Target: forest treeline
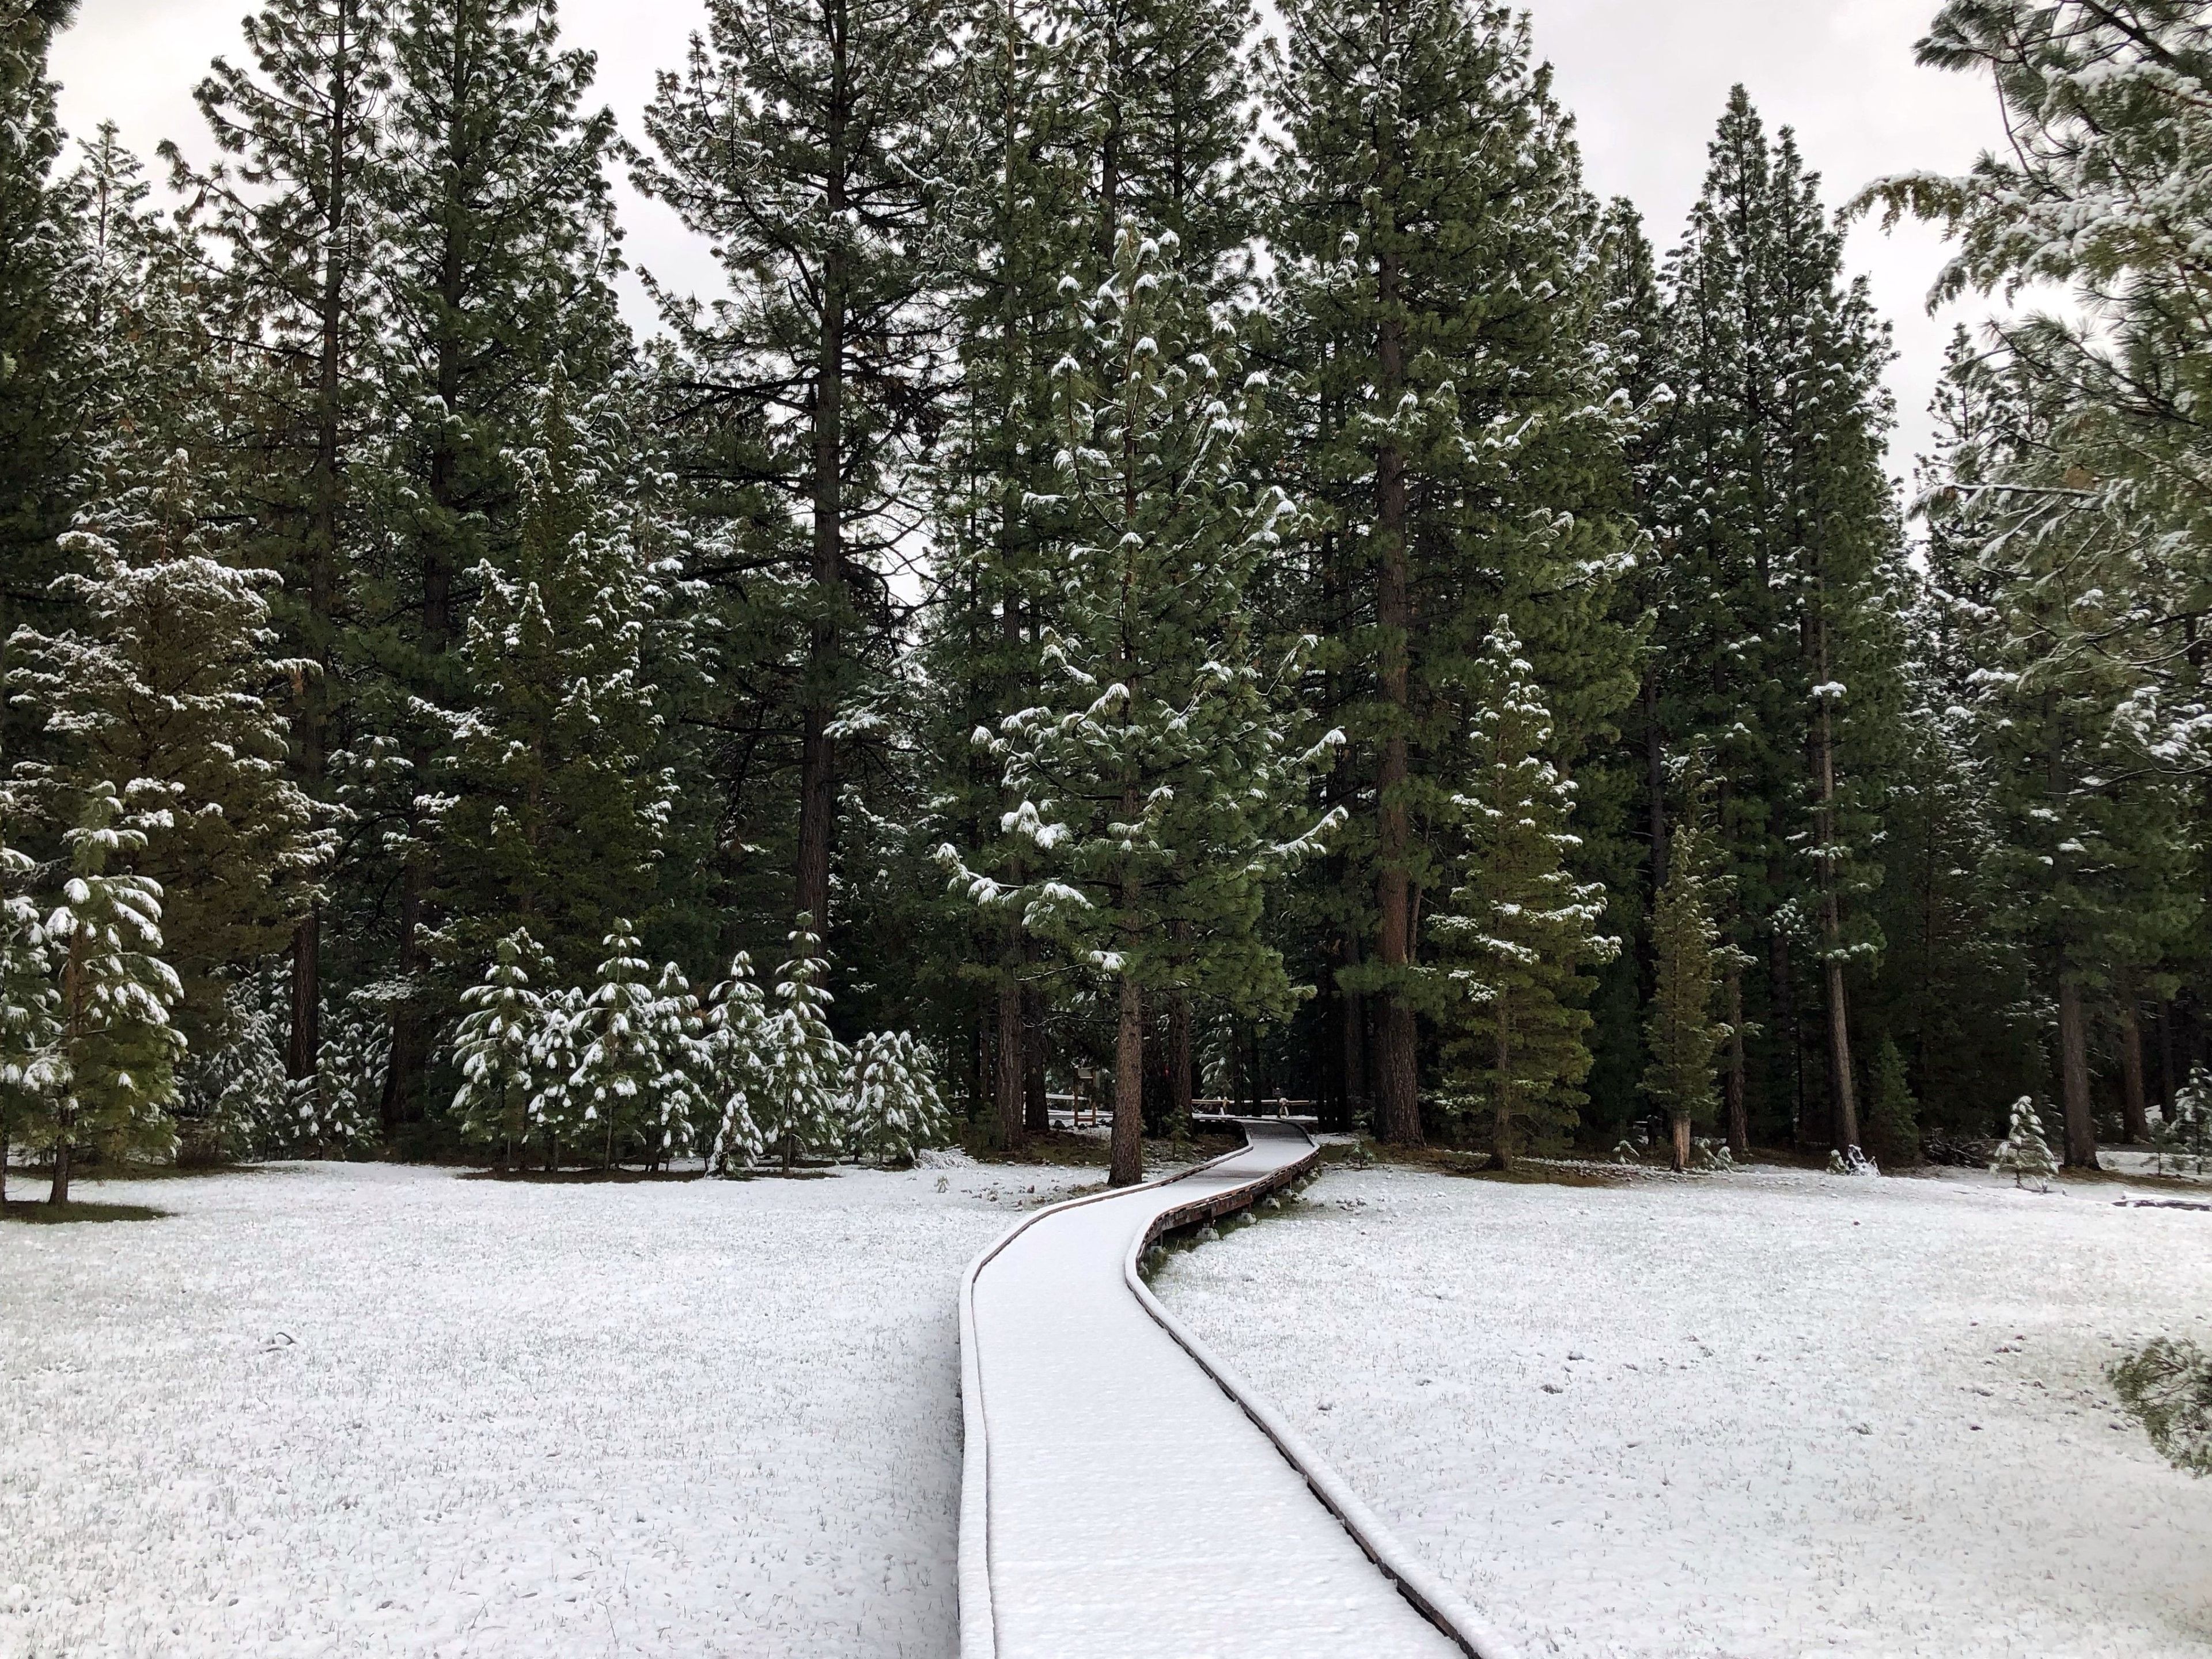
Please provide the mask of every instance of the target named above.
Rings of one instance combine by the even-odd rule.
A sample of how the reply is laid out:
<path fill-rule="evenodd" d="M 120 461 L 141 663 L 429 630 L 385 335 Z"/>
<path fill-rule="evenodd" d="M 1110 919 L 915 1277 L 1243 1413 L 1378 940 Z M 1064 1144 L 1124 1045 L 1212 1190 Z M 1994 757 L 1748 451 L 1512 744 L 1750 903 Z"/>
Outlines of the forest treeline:
<path fill-rule="evenodd" d="M 0 1120 L 36 1153 L 434 1152 L 454 1139 L 602 1160 L 904 1146 L 934 1131 L 937 1094 L 1010 1150 L 1077 1084 L 1112 1103 L 1115 1178 L 1200 1096 L 1310 1099 L 1327 1124 L 1516 1154 L 1665 1124 L 1683 1161 L 1697 1139 L 1904 1162 L 1999 1133 L 2019 1096 L 2050 1101 L 2074 1164 L 2170 1115 L 2206 1048 L 2208 376 L 2212 376 L 2212 7 L 2184 0 L 1949 0 L 1918 48 L 1923 62 L 1994 79 L 2007 128 L 1968 176 L 1892 179 L 1840 203 L 1738 90 L 1688 222 L 1662 235 L 1593 194 L 1525 19 L 1482 0 L 1285 0 L 1273 31 L 1237 0 L 714 0 L 627 143 L 545 0 L 268 0 L 196 89 L 206 132 L 152 159 L 58 126 L 46 57 L 71 0 L 0 0 Z M 1928 217 L 1954 238 L 1939 292 L 2019 301 L 1957 342 L 1912 487 L 1887 477 L 1889 333 L 1844 257 L 1850 214 Z M 624 325 L 614 181 L 625 177 L 714 251 L 724 288 L 702 300 L 641 275 L 660 319 L 647 339 Z"/>

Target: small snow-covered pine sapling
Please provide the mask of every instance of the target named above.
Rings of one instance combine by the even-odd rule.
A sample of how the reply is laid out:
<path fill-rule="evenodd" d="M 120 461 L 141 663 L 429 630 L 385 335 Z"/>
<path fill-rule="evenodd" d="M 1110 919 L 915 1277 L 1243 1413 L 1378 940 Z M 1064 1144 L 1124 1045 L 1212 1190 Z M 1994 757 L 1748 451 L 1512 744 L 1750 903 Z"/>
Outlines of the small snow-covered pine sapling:
<path fill-rule="evenodd" d="M 1879 1175 L 1879 1164 L 1858 1146 L 1853 1146 L 1845 1149 L 1830 1151 L 1826 1166 L 1826 1173 L 1846 1176 Z"/>
<path fill-rule="evenodd" d="M 88 790 L 79 820 L 65 836 L 70 866 L 61 898 L 43 923 L 58 983 L 58 1026 L 52 1048 L 53 1084 L 46 1115 L 55 1159 L 50 1203 L 66 1205 L 75 1147 L 94 1143 L 113 1153 L 169 1152 L 174 1141 L 166 1109 L 175 1099 L 175 1068 L 185 1045 L 168 1018 L 182 994 L 176 974 L 161 957 L 161 890 L 150 878 L 110 868 L 146 848 L 145 831 L 125 821 L 124 802 L 112 783 L 102 781 Z"/>
<path fill-rule="evenodd" d="M 325 1158 L 343 1155 L 377 1140 L 381 1133 L 381 1084 L 388 1068 L 391 1052 L 390 1024 L 386 1013 L 367 999 L 347 999 L 334 1014 L 326 1009 L 319 1023 L 323 1033 L 315 1076 L 295 1085 L 295 1112 L 292 1129 L 297 1148 Z"/>
<path fill-rule="evenodd" d="M 886 1164 L 908 1165 L 920 1149 L 943 1142 L 950 1135 L 951 1120 L 933 1077 L 929 1056 L 909 1032 L 868 1034 L 854 1048 L 847 1090 L 848 1146 L 856 1157 Z"/>
<path fill-rule="evenodd" d="M 708 1169 L 724 1176 L 742 1174 L 766 1149 L 756 1109 L 767 1085 L 766 1055 L 771 1038 L 769 1017 L 748 954 L 740 951 L 732 960 L 728 978 L 714 988 L 707 1018 L 707 1121 L 713 1128 L 706 1138 Z"/>
<path fill-rule="evenodd" d="M 2108 1367 L 2106 1374 L 2126 1409 L 2143 1424 L 2155 1449 L 2177 1467 L 2199 1477 L 2212 1474 L 2212 1358 L 2187 1340 L 2161 1338 Z"/>
<path fill-rule="evenodd" d="M 609 954 L 599 966 L 597 983 L 588 996 L 574 1034 L 579 1055 L 569 1081 L 569 1112 L 576 1133 L 592 1134 L 600 1140 L 602 1169 L 613 1169 L 617 1135 L 641 1128 L 658 1074 L 652 1042 L 653 987 L 647 981 L 651 970 L 629 921 L 618 919 L 603 942 Z"/>
<path fill-rule="evenodd" d="M 677 963 L 665 963 L 647 1012 L 647 1046 L 650 1058 L 650 1074 L 646 1106 L 638 1126 L 646 1138 L 648 1165 L 657 1170 L 678 1153 L 694 1151 L 697 1138 L 714 1116 L 709 1086 L 713 1067 L 699 1001 Z"/>
<path fill-rule="evenodd" d="M 212 1052 L 200 1055 L 180 1084 L 180 1093 L 200 1120 L 203 1155 L 228 1158 L 258 1157 L 289 1150 L 286 1109 L 290 1095 L 283 1049 L 285 1027 L 252 976 L 233 982 L 223 994 L 225 1040 Z"/>
<path fill-rule="evenodd" d="M 26 896 L 0 891 L 0 1211 L 7 1206 L 7 1165 L 15 1138 L 52 1094 L 54 1080 L 52 1043 L 58 1030 L 58 994 L 52 981 L 44 931 L 34 903 Z M 28 856 L 0 842 L 0 883 L 19 878 L 33 867 Z"/>
<path fill-rule="evenodd" d="M 532 1042 L 531 1065 L 533 1084 L 528 1110 L 530 1130 L 544 1137 L 545 1170 L 550 1174 L 559 1167 L 561 1142 L 577 1130 L 579 1115 L 574 1084 L 582 1052 L 587 998 L 583 989 L 573 986 L 546 994 L 544 1015 Z"/>
<path fill-rule="evenodd" d="M 792 957 L 781 968 L 767 1031 L 764 1073 L 757 1104 L 756 1123 L 765 1145 L 779 1153 L 784 1171 L 790 1172 L 802 1152 L 839 1148 L 843 1141 L 843 1091 L 847 1066 L 844 1049 L 830 1029 L 826 1013 L 832 999 L 823 982 L 829 970 L 808 916 L 803 915 L 789 939 Z"/>
<path fill-rule="evenodd" d="M 2017 1188 L 2033 1181 L 2038 1192 L 2048 1192 L 2050 1182 L 2057 1176 L 2057 1168 L 2033 1097 L 2024 1095 L 2011 1107 L 2009 1132 L 1999 1146 L 1990 1169 L 1993 1173 L 2012 1173 Z"/>
<path fill-rule="evenodd" d="M 526 1131 L 526 1114 L 532 1083 L 532 1067 L 545 1013 L 544 996 L 532 987 L 529 970 L 538 953 L 526 931 L 520 929 L 496 942 L 495 958 L 482 981 L 462 994 L 463 1013 L 452 1038 L 452 1058 L 460 1079 L 450 1109 L 465 1139 L 496 1145 L 498 1170 L 503 1173 L 510 1167 Z"/>

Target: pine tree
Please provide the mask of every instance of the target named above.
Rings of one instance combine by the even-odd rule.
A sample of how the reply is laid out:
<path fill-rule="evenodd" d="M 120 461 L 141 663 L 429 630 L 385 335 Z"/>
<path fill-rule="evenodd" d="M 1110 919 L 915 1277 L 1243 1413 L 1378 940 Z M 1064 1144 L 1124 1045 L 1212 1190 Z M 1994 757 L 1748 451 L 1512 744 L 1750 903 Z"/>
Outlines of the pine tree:
<path fill-rule="evenodd" d="M 711 1064 L 700 1004 L 676 963 L 665 964 L 647 1010 L 645 1038 L 653 1068 L 648 1109 L 640 1127 L 649 1162 L 656 1167 L 693 1148 L 704 1127 L 719 1121 L 709 1091 Z"/>
<path fill-rule="evenodd" d="M 1766 945 L 1769 1089 L 1791 1105 L 1802 1146 L 1848 1147 L 1858 1139 L 1847 971 L 1877 955 L 1881 942 L 1860 895 L 1878 872 L 1864 855 L 1874 837 L 1879 782 L 1891 755 L 1901 642 L 1891 617 L 1900 540 L 1881 450 L 1891 416 L 1881 375 L 1891 352 L 1863 280 L 1845 281 L 1842 239 L 1788 130 L 1771 141 L 1741 87 L 1718 125 L 1704 191 L 1668 270 L 1665 379 L 1674 396 L 1652 494 L 1665 595 L 1655 635 L 1667 647 L 1658 690 L 1669 748 L 1708 747 L 1714 754 L 1722 842 L 1738 899 Z M 1829 1099 L 1823 1109 L 1804 1103 L 1794 945 L 1809 935 L 1819 963 Z"/>
<path fill-rule="evenodd" d="M 484 562 L 471 573 L 479 590 L 457 659 L 470 699 L 454 715 L 450 757 L 437 774 L 438 901 L 448 915 L 441 934 L 450 948 L 478 952 L 521 925 L 550 951 L 562 975 L 580 975 L 617 917 L 633 904 L 664 848 L 675 783 L 665 753 L 661 695 L 648 676 L 648 631 L 662 601 L 652 567 L 659 527 L 632 462 L 627 422 L 611 398 L 583 400 L 560 380 L 543 394 L 532 446 L 512 456 L 525 495 L 520 543 L 506 566 Z"/>
<path fill-rule="evenodd" d="M 283 1060 L 284 1025 L 258 974 L 230 980 L 224 990 L 223 1038 L 218 1047 L 193 1050 L 188 1069 L 179 1080 L 179 1164 L 284 1155 L 295 1145 L 289 1114 L 292 1095 Z"/>
<path fill-rule="evenodd" d="M 1591 340 L 1597 207 L 1583 190 L 1569 126 L 1533 53 L 1526 23 L 1502 7 L 1468 0 L 1363 0 L 1349 7 L 1300 2 L 1284 8 L 1287 55 L 1265 84 L 1274 124 L 1266 219 L 1277 273 L 1268 312 L 1281 319 L 1291 465 L 1326 508 L 1309 547 L 1310 599 L 1335 703 L 1322 718 L 1342 723 L 1353 744 L 1332 793 L 1356 812 L 1347 834 L 1338 984 L 1349 997 L 1375 999 L 1379 1133 L 1397 1143 L 1420 1139 L 1418 923 L 1423 894 L 1443 884 L 1453 860 L 1449 819 L 1467 763 L 1449 690 L 1501 611 L 1510 615 L 1553 701 L 1561 757 L 1571 762 L 1634 691 L 1629 636 L 1609 615 L 1623 533 L 1619 443 Z"/>
<path fill-rule="evenodd" d="M 1692 815 L 1685 815 L 1672 831 L 1664 881 L 1659 889 L 1650 926 L 1655 985 L 1645 1023 L 1650 1060 L 1643 1079 L 1645 1094 L 1669 1116 L 1674 1170 L 1689 1168 L 1693 1129 L 1711 1122 L 1718 1103 L 1715 1081 L 1715 1059 L 1732 1035 L 1729 1023 L 1715 1016 L 1722 975 L 1735 954 L 1722 942 L 1711 902 L 1711 855 L 1703 828 Z"/>
<path fill-rule="evenodd" d="M 323 1035 L 314 1078 L 291 1084 L 288 1150 L 325 1158 L 348 1155 L 377 1143 L 383 1133 L 379 1103 L 389 1060 L 389 1021 L 373 1000 L 356 997 L 341 1004 L 335 1016 L 325 1007 L 317 1020 Z"/>
<path fill-rule="evenodd" d="M 570 1038 L 577 1050 L 576 1066 L 569 1079 L 563 1129 L 573 1139 L 598 1139 L 603 1170 L 614 1168 L 618 1140 L 636 1137 L 653 1119 L 659 1073 L 653 1044 L 651 969 L 629 921 L 618 919 L 604 941 L 607 952 Z"/>
<path fill-rule="evenodd" d="M 1911 1091 L 1904 1055 L 1893 1040 L 1885 1037 L 1876 1050 L 1869 1079 L 1869 1106 L 1865 1127 L 1868 1149 L 1883 1167 L 1893 1170 L 1915 1164 L 1920 1161 L 1920 1139 L 1917 1103 Z"/>
<path fill-rule="evenodd" d="M 823 983 L 829 972 L 809 917 L 802 916 L 790 937 L 791 958 L 780 968 L 766 1031 L 761 1077 L 752 1121 L 764 1146 L 777 1152 L 787 1174 L 801 1152 L 842 1147 L 845 1132 L 842 1091 L 848 1067 L 847 1051 L 830 1030 L 827 1012 L 832 1000 Z"/>
<path fill-rule="evenodd" d="M 25 629 L 15 635 L 6 689 L 16 706 L 40 709 L 61 757 L 16 767 L 17 796 L 63 815 L 99 780 L 117 778 L 146 842 L 131 864 L 166 894 L 161 933 L 186 991 L 176 1018 L 185 1036 L 213 1048 L 223 1036 L 222 987 L 216 970 L 279 949 L 312 901 L 333 842 L 312 800 L 286 773 L 288 728 L 270 688 L 308 665 L 277 658 L 270 615 L 271 574 L 228 564 L 206 531 L 210 507 L 196 489 L 191 455 L 182 451 L 141 463 L 125 455 L 112 459 L 104 493 L 63 540 L 81 568 L 58 584 L 80 620 L 70 630 L 48 635 Z"/>
<path fill-rule="evenodd" d="M 562 1138 L 571 1132 L 581 1115 L 575 1105 L 575 1081 L 586 1040 L 584 1035 L 587 998 L 581 988 L 568 986 L 545 994 L 544 1015 L 530 1050 L 533 1085 L 528 1111 L 531 1129 L 544 1137 L 544 1169 L 550 1173 L 558 1169 Z"/>
<path fill-rule="evenodd" d="M 635 181 L 714 244 L 733 293 L 709 313 L 666 296 L 662 312 L 684 354 L 672 395 L 696 441 L 697 466 L 750 522 L 743 552 L 720 568 L 724 581 L 774 565 L 790 575 L 780 631 L 796 633 L 797 817 L 793 908 L 831 928 L 831 874 L 844 768 L 839 752 L 841 716 L 866 695 L 891 623 L 882 559 L 899 532 L 902 450 L 915 435 L 938 374 L 933 338 L 916 307 L 933 278 L 921 257 L 927 216 L 939 189 L 943 120 L 953 94 L 951 9 L 898 0 L 836 0 L 799 9 L 766 0 L 710 0 L 705 37 L 696 36 L 684 72 L 664 76 L 645 124 L 659 155 L 638 163 Z"/>
<path fill-rule="evenodd" d="M 741 1174 L 766 1150 L 766 1138 L 759 1126 L 769 1081 L 767 1060 L 771 1041 L 771 1022 L 747 954 L 740 951 L 732 958 L 728 978 L 714 989 L 707 1018 L 708 1121 L 714 1127 L 707 1140 L 708 1169 L 725 1175 Z"/>
<path fill-rule="evenodd" d="M 388 84 L 383 6 L 375 0 L 272 0 L 243 23 L 251 69 L 217 60 L 194 94 L 224 161 L 204 172 L 190 167 L 173 145 L 161 151 L 222 258 L 209 271 L 206 292 L 235 356 L 239 413 L 223 438 L 232 489 L 256 528 L 251 558 L 284 576 L 279 623 L 286 656 L 313 665 L 296 678 L 291 753 L 295 778 L 312 795 L 324 795 L 343 699 L 351 580 L 362 560 L 365 514 L 353 480 L 369 388 L 369 273 L 376 263 L 367 176 L 375 154 L 375 106 Z M 310 908 L 293 930 L 294 986 L 288 1064 L 295 1082 L 313 1078 L 319 1063 L 323 951 L 319 909 Z"/>
<path fill-rule="evenodd" d="M 0 225 L 7 228 L 0 240 L 0 641 L 28 619 L 52 620 L 50 584 L 64 566 L 55 539 L 68 525 L 86 415 L 82 400 L 82 366 L 70 303 L 78 240 L 67 202 L 52 175 L 65 148 L 46 64 L 52 40 L 75 15 L 75 0 L 0 0 Z M 20 742 L 0 745 L 20 756 Z"/>
<path fill-rule="evenodd" d="M 1292 826 L 1305 770 L 1327 753 L 1291 754 L 1285 729 L 1297 718 L 1298 653 L 1279 665 L 1263 663 L 1243 605 L 1259 564 L 1273 550 L 1289 503 L 1247 481 L 1258 386 L 1239 384 L 1239 355 L 1231 318 L 1208 314 L 1167 247 L 1124 230 L 1115 276 L 1085 306 L 1083 348 L 1059 369 L 1063 495 L 1071 523 L 1071 550 L 1044 641 L 1037 701 L 994 734 L 1007 785 L 1021 799 L 1004 827 L 1029 843 L 1034 873 L 1018 896 L 1026 927 L 1055 940 L 1102 978 L 1116 999 L 1113 1182 L 1140 1179 L 1146 994 L 1176 988 L 1224 997 L 1252 1011 L 1287 1006 L 1291 991 L 1279 957 L 1257 936 L 1264 883 L 1316 844 L 1322 826 Z M 1010 902 L 1006 884 L 964 866 L 952 847 L 942 854 L 961 888 L 987 904 Z"/>
<path fill-rule="evenodd" d="M 526 1112 L 532 1089 L 532 1068 L 546 1012 L 543 993 L 532 988 L 530 975 L 541 953 L 526 932 L 520 929 L 498 941 L 495 957 L 481 982 L 463 994 L 464 1012 L 451 1037 L 452 1061 L 461 1079 L 450 1107 L 464 1137 L 497 1145 L 499 1170 L 507 1170 L 526 1133 Z"/>
<path fill-rule="evenodd" d="M 182 995 L 179 978 L 161 957 L 161 890 L 151 878 L 111 867 L 143 852 L 147 838 L 111 782 L 100 782 L 87 791 L 77 823 L 67 834 L 70 876 L 43 925 L 59 988 L 51 1062 L 52 1087 L 41 1117 L 55 1158 L 50 1203 L 66 1205 L 76 1150 L 89 1145 L 111 1156 L 169 1151 L 175 1141 L 166 1109 L 175 1097 L 175 1067 L 185 1044 L 170 1023 L 170 1012 Z"/>
<path fill-rule="evenodd" d="M 1999 1146 L 1991 1166 L 1992 1173 L 2013 1173 L 2016 1188 L 2033 1180 L 2039 1192 L 2048 1192 L 2048 1182 L 2057 1176 L 2057 1167 L 2048 1144 L 2033 1097 L 2023 1096 L 2011 1108 L 2009 1132 Z"/>
<path fill-rule="evenodd" d="M 2107 1367 L 2106 1375 L 2126 1409 L 2142 1422 L 2155 1449 L 2176 1467 L 2199 1477 L 2212 1474 L 2212 1358 L 2186 1339 L 2160 1338 Z"/>
<path fill-rule="evenodd" d="M 366 179 L 379 254 L 372 276 L 378 319 L 373 368 L 379 441 L 363 465 L 386 533 L 376 550 L 375 590 L 386 622 L 374 644 L 378 673 L 360 688 L 376 731 L 398 741 L 406 764 L 392 769 L 397 787 L 365 817 L 379 854 L 378 883 L 396 863 L 393 1061 L 381 1106 L 387 1125 L 419 1115 L 426 1032 L 438 1023 L 450 995 L 432 976 L 429 904 L 439 885 L 423 786 L 435 777 L 451 733 L 428 710 L 467 708 L 471 690 L 459 669 L 472 571 L 483 561 L 511 568 L 528 497 L 509 453 L 530 447 L 542 389 L 555 371 L 592 393 L 606 387 L 628 346 L 610 282 L 621 265 L 605 168 L 615 131 L 611 114 L 581 111 L 594 71 L 591 53 L 562 49 L 551 0 L 406 0 L 391 8 L 391 92 L 380 107 L 380 149 Z"/>
<path fill-rule="evenodd" d="M 1590 983 L 1580 969 L 1609 961 L 1620 945 L 1599 932 L 1604 908 L 1602 889 L 1575 879 L 1567 865 L 1578 842 L 1568 827 L 1576 790 L 1549 757 L 1553 724 L 1508 617 L 1498 617 L 1470 687 L 1474 772 L 1454 805 L 1466 826 L 1468 849 L 1448 905 L 1430 917 L 1449 1094 L 1488 1118 L 1495 1166 L 1508 1170 L 1529 1136 L 1543 1137 L 1572 1128 L 1591 1060 L 1584 1038 L 1593 1022 L 1585 1008 Z"/>
<path fill-rule="evenodd" d="M 853 1049 L 845 1089 L 848 1150 L 856 1157 L 890 1165 L 910 1165 L 917 1151 L 942 1141 L 949 1133 L 950 1121 L 932 1075 L 931 1059 L 908 1033 L 867 1034 Z"/>

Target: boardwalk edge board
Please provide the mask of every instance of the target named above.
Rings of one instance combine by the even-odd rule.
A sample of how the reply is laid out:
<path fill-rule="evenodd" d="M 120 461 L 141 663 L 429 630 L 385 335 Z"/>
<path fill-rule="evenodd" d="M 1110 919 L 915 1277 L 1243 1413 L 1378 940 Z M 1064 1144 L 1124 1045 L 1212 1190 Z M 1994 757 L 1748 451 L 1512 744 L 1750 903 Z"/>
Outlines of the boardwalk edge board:
<path fill-rule="evenodd" d="M 1419 1613 L 1472 1659 L 1519 1659 L 1518 1652 L 1407 1547 L 1278 1411 L 1175 1317 L 1143 1283 L 1141 1256 L 1164 1235 L 1243 1209 L 1311 1174 L 1321 1155 L 1317 1142 L 1307 1157 L 1237 1188 L 1162 1212 L 1132 1244 L 1123 1264 L 1124 1281 L 1141 1307 L 1263 1433 L 1368 1558 Z M 1047 1206 L 1024 1218 L 975 1258 L 963 1277 L 959 1303 L 963 1430 L 963 1485 L 958 1547 L 959 1659 L 997 1659 L 996 1620 L 991 1585 L 988 1510 L 989 1456 L 974 1308 L 976 1278 L 988 1263 L 1031 1225 L 1054 1213 L 1187 1180 L 1241 1154 L 1243 1148 L 1175 1175 Z"/>

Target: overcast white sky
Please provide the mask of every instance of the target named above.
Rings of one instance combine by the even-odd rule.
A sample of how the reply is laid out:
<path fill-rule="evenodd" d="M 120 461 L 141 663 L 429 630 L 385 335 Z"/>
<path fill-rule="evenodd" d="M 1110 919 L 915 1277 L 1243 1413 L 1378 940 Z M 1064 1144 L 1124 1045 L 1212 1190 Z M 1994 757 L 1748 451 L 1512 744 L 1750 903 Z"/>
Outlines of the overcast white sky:
<path fill-rule="evenodd" d="M 1733 82 L 1745 82 L 1771 126 L 1794 125 L 1810 161 L 1826 175 L 1832 204 L 1880 173 L 1913 168 L 1959 171 L 1998 136 L 1994 96 L 1985 82 L 1917 70 L 1911 49 L 1935 9 L 1936 0 L 1531 0 L 1539 49 L 1555 63 L 1561 96 L 1577 118 L 1590 186 L 1636 199 L 1663 252 L 1698 190 L 1710 132 Z M 82 0 L 79 20 L 55 52 L 65 121 L 78 132 L 108 117 L 144 155 L 165 137 L 198 150 L 203 131 L 189 90 L 213 55 L 235 52 L 247 0 Z M 1878 301 L 1895 325 L 1901 359 L 1892 374 L 1902 417 L 1893 468 L 1902 472 L 1925 444 L 1925 410 L 1954 318 L 1928 319 L 1922 301 L 1941 258 L 1937 240 L 1915 226 L 1889 235 L 1862 224 L 1850 242 L 1853 267 L 1870 273 Z M 634 135 L 656 70 L 677 65 L 701 11 L 700 0 L 568 0 L 562 9 L 570 38 L 599 53 L 601 94 Z M 696 245 L 661 209 L 627 198 L 623 210 L 632 261 L 703 287 L 714 279 Z"/>

